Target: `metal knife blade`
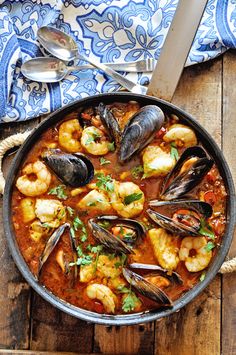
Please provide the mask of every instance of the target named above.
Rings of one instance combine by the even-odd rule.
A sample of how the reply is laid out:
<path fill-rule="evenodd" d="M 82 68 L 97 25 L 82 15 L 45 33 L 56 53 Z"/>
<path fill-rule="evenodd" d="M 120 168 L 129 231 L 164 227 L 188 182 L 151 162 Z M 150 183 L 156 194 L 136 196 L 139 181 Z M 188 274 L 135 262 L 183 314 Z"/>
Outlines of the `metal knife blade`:
<path fill-rule="evenodd" d="M 147 93 L 149 95 L 155 96 L 168 101 L 172 99 L 186 61 L 189 52 L 196 33 L 206 5 L 207 0 L 179 0 L 177 8 L 165 41 L 150 82 Z"/>

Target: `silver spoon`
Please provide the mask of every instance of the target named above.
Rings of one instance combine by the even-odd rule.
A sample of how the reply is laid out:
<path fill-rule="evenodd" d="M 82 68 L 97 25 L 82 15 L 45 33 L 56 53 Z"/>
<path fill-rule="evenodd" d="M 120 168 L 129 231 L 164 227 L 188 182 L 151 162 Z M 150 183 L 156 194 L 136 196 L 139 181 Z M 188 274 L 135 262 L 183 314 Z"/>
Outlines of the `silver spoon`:
<path fill-rule="evenodd" d="M 96 69 L 93 65 L 88 64 L 76 66 L 67 66 L 64 62 L 57 58 L 47 57 L 38 57 L 29 60 L 24 63 L 21 68 L 21 71 L 24 76 L 29 79 L 35 81 L 51 83 L 60 81 L 70 72 L 75 70 L 75 71 L 87 69 Z M 104 64 L 117 71 L 130 71 L 134 72 L 147 71 L 151 71 L 151 68 L 155 65 L 154 60 L 150 60 L 150 58 L 146 60 L 141 60 L 136 62 L 120 63 L 110 63 Z"/>
<path fill-rule="evenodd" d="M 71 37 L 56 28 L 45 26 L 39 29 L 37 33 L 39 41 L 44 48 L 53 55 L 58 58 L 66 61 L 70 61 L 78 57 L 88 62 L 99 69 L 103 71 L 129 91 L 145 95 L 147 91 L 147 88 L 141 85 L 135 83 L 129 80 L 116 72 L 112 69 L 102 63 L 100 63 L 88 57 L 86 57 L 78 53 L 78 48 L 76 43 Z"/>

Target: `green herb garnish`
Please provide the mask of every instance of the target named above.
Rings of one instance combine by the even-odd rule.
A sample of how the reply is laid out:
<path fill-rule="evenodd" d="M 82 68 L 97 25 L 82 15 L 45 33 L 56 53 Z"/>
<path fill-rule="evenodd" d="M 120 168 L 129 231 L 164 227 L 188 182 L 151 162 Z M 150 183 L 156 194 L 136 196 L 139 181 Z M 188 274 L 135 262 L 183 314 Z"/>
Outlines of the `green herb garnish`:
<path fill-rule="evenodd" d="M 201 217 L 200 224 L 200 228 L 198 233 L 209 238 L 213 239 L 213 240 L 215 239 L 215 235 L 210 225 L 202 218 Z"/>
<path fill-rule="evenodd" d="M 211 241 L 208 241 L 207 246 L 206 244 L 205 249 L 208 253 L 209 252 L 214 248 L 215 248 L 216 245 Z"/>
<path fill-rule="evenodd" d="M 110 152 L 114 152 L 115 150 L 115 143 L 113 142 L 109 143 L 108 143 L 107 147 L 108 145 L 108 149 Z"/>
<path fill-rule="evenodd" d="M 176 146 L 175 142 L 171 142 L 170 144 L 171 148 L 170 153 L 171 157 L 175 159 L 177 161 L 179 158 L 179 154 L 177 149 Z"/>
<path fill-rule="evenodd" d="M 110 226 L 110 222 L 106 221 L 100 221 L 96 223 L 103 228 L 108 229 Z"/>
<path fill-rule="evenodd" d="M 204 280 L 206 276 L 206 272 L 205 271 L 203 272 L 202 273 L 199 279 L 201 282 L 204 281 Z"/>
<path fill-rule="evenodd" d="M 58 186 L 57 186 L 51 189 L 48 193 L 50 195 L 56 195 L 59 199 L 66 200 L 68 196 L 66 195 L 65 191 L 65 187 L 64 185 L 60 185 Z"/>
<path fill-rule="evenodd" d="M 144 172 L 143 166 L 141 165 L 137 165 L 139 166 L 135 166 L 131 171 L 131 175 L 132 173 L 133 178 L 137 179 L 141 176 L 139 175 Z"/>
<path fill-rule="evenodd" d="M 130 205 L 129 204 L 142 198 L 143 194 L 144 193 L 135 193 L 125 196 L 124 200 L 124 204 L 126 205 Z"/>
<path fill-rule="evenodd" d="M 94 142 L 100 138 L 101 138 L 101 135 L 100 134 L 96 132 L 92 132 L 90 137 L 86 140 L 85 145 L 88 145 L 92 142 Z"/>
<path fill-rule="evenodd" d="M 75 249 L 77 250 L 78 258 L 75 262 L 70 263 L 69 266 L 81 265 L 85 266 L 83 265 L 90 265 L 92 262 L 92 257 L 89 255 L 84 254 L 84 253 L 81 246 L 79 246 Z"/>
<path fill-rule="evenodd" d="M 96 175 L 98 182 L 97 180 L 96 185 L 99 189 L 104 190 L 108 192 L 113 192 L 114 190 L 114 183 L 112 178 L 111 175 L 105 175 L 102 173 L 97 173 Z"/>
<path fill-rule="evenodd" d="M 69 206 L 66 206 L 66 208 L 71 218 L 74 214 L 75 212 L 75 210 Z"/>
<path fill-rule="evenodd" d="M 111 162 L 103 157 L 101 157 L 100 160 L 100 165 L 106 165 L 111 163 Z"/>
<path fill-rule="evenodd" d="M 139 299 L 134 292 L 130 289 L 122 285 L 116 289 L 121 293 L 127 294 L 123 299 L 122 306 L 122 310 L 125 312 L 129 312 L 134 310 L 136 306 L 140 301 Z"/>

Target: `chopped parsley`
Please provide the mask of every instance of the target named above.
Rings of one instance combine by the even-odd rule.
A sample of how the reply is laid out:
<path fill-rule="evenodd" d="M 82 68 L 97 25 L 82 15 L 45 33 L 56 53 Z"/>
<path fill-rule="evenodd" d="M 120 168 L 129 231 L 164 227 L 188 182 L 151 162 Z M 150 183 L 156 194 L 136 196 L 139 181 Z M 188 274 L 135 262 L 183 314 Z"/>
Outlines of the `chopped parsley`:
<path fill-rule="evenodd" d="M 204 281 L 204 280 L 206 276 L 206 272 L 205 271 L 203 272 L 202 273 L 199 279 L 201 282 Z"/>
<path fill-rule="evenodd" d="M 208 241 L 207 246 L 206 244 L 205 249 L 208 253 L 209 252 L 214 248 L 215 248 L 216 245 L 211 241 Z"/>
<path fill-rule="evenodd" d="M 110 226 L 111 225 L 109 221 L 104 221 L 106 220 L 97 222 L 97 224 L 103 228 L 108 229 Z"/>
<path fill-rule="evenodd" d="M 143 194 L 142 192 L 140 193 L 135 193 L 125 196 L 124 200 L 124 204 L 126 205 L 130 205 L 129 204 L 142 198 Z"/>
<path fill-rule="evenodd" d="M 116 262 L 114 265 L 117 270 L 120 266 L 123 267 L 126 261 L 127 257 L 123 252 L 122 255 L 120 257 L 120 261 Z"/>
<path fill-rule="evenodd" d="M 200 225 L 199 234 L 200 234 L 209 238 L 213 239 L 213 240 L 215 239 L 215 235 L 210 225 L 209 225 L 202 217 L 200 221 Z"/>
<path fill-rule="evenodd" d="M 92 256 L 84 254 L 83 250 L 82 250 L 81 246 L 78 246 L 77 249 L 78 258 L 77 258 L 76 262 L 73 262 L 68 265 L 70 266 L 81 265 L 85 266 L 83 265 L 90 265 L 92 262 Z"/>
<path fill-rule="evenodd" d="M 170 153 L 171 157 L 175 159 L 177 161 L 179 158 L 179 154 L 177 149 L 176 146 L 175 142 L 171 142 L 170 144 L 171 148 Z"/>
<path fill-rule="evenodd" d="M 95 246 L 92 246 L 90 250 L 92 253 L 96 254 L 101 252 L 103 248 L 103 245 L 99 245 Z"/>
<path fill-rule="evenodd" d="M 141 176 L 139 175 L 144 172 L 143 166 L 141 165 L 137 165 L 139 166 L 135 166 L 131 171 L 131 175 L 132 173 L 133 178 L 137 179 Z"/>
<path fill-rule="evenodd" d="M 71 218 L 74 214 L 75 212 L 75 210 L 69 206 L 66 206 L 66 208 Z"/>
<path fill-rule="evenodd" d="M 56 195 L 59 199 L 66 200 L 68 196 L 66 195 L 65 191 L 65 187 L 64 185 L 60 185 L 58 186 L 57 186 L 51 189 L 48 193 L 50 195 Z"/>
<path fill-rule="evenodd" d="M 130 289 L 126 287 L 121 285 L 122 286 L 117 288 L 120 293 L 123 293 L 127 295 L 123 298 L 122 306 L 122 310 L 127 313 L 134 310 L 136 306 L 140 301 L 139 299 L 134 292 Z"/>
<path fill-rule="evenodd" d="M 111 163 L 112 162 L 108 160 L 103 157 L 101 157 L 100 160 L 100 165 L 106 165 Z"/>
<path fill-rule="evenodd" d="M 99 189 L 104 190 L 108 192 L 113 192 L 114 190 L 114 183 L 112 178 L 111 175 L 105 175 L 102 173 L 97 173 L 96 176 L 97 180 L 96 185 Z"/>
<path fill-rule="evenodd" d="M 110 152 L 114 152 L 115 150 L 115 143 L 113 142 L 109 143 L 108 143 L 107 147 L 108 145 L 108 149 Z"/>
<path fill-rule="evenodd" d="M 81 242 L 85 242 L 87 239 L 87 231 L 85 226 L 81 219 L 77 216 L 73 219 L 72 226 L 70 229 L 71 234 L 74 239 L 75 237 L 75 231 L 81 230 L 82 234 L 81 232 L 80 238 Z"/>

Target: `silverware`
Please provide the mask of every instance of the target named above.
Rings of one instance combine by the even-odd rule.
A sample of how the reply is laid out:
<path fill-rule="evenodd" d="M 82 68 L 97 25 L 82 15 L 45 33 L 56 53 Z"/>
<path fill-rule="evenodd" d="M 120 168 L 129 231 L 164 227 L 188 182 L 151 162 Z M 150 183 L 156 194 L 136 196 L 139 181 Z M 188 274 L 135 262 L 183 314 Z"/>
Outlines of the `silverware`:
<path fill-rule="evenodd" d="M 49 52 L 56 57 L 62 60 L 69 61 L 74 59 L 78 57 L 88 62 L 93 66 L 104 71 L 107 75 L 111 77 L 129 91 L 136 93 L 142 94 L 146 94 L 147 88 L 141 85 L 135 83 L 119 74 L 109 67 L 102 63 L 100 63 L 95 60 L 78 53 L 78 48 L 76 42 L 69 36 L 61 31 L 57 29 L 52 27 L 44 26 L 39 29 L 37 35 L 38 35 L 38 39 L 42 46 Z"/>
<path fill-rule="evenodd" d="M 207 2 L 207 0 L 179 0 L 177 8 L 165 41 L 159 58 L 148 88 L 147 94 L 162 98 L 168 101 L 172 99 L 183 69 L 190 49 L 195 35 L 197 31 L 199 24 Z"/>
<path fill-rule="evenodd" d="M 64 62 L 57 58 L 45 57 L 36 57 L 38 58 L 31 59 L 22 64 L 21 70 L 22 74 L 27 78 L 34 81 L 45 82 L 57 82 L 63 79 L 69 72 L 87 69 L 96 69 L 92 65 L 88 64 L 76 66 L 67 66 Z M 150 58 L 146 60 L 141 60 L 136 62 L 120 63 L 103 63 L 114 70 L 120 71 L 133 72 L 143 72 L 152 71 L 155 66 L 155 63 L 153 59 Z"/>

